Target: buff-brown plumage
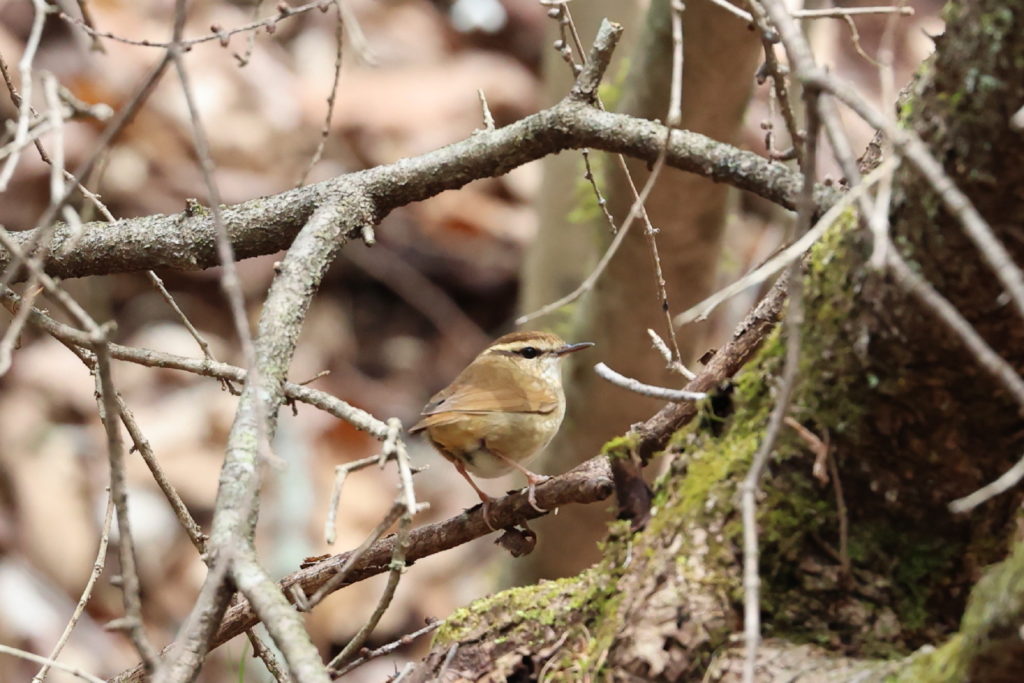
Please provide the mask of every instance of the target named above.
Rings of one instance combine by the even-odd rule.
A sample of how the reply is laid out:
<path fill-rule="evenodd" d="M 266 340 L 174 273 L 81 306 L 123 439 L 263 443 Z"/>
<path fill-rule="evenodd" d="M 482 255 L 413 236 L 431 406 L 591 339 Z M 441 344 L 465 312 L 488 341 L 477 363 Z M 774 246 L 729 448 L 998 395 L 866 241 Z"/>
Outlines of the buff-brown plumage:
<path fill-rule="evenodd" d="M 445 388 L 435 394 L 422 410 L 421 418 L 410 430 L 410 434 L 425 431 L 434 447 L 455 465 L 486 504 L 490 499 L 468 475 L 467 471 L 484 478 L 496 477 L 515 469 L 522 471 L 530 483 L 530 496 L 533 503 L 533 485 L 545 479 L 526 469 L 524 465 L 538 455 L 556 433 L 564 416 L 565 402 L 558 361 L 564 355 L 588 347 L 592 344 L 566 344 L 558 335 L 542 332 L 514 332 L 499 338 L 482 352 Z"/>

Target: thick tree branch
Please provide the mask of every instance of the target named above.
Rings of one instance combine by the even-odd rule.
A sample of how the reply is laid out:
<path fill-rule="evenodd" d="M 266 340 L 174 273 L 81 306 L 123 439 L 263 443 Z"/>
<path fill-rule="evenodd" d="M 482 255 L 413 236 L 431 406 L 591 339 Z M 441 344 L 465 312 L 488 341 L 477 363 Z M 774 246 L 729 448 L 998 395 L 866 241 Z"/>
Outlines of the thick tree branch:
<path fill-rule="evenodd" d="M 576 100 L 567 100 L 495 131 L 476 131 L 471 137 L 435 151 L 391 164 L 334 178 L 324 182 L 223 208 L 222 214 L 237 258 L 246 258 L 285 250 L 314 211 L 330 197 L 352 193 L 357 188 L 375 201 L 379 220 L 393 209 L 462 186 L 475 179 L 498 176 L 528 162 L 563 150 L 590 147 L 654 162 L 665 142 L 666 127 L 651 121 L 603 111 Z M 66 226 L 58 227 L 45 265 L 50 274 L 65 278 L 162 268 L 194 270 L 218 265 L 213 218 L 205 207 L 191 205 L 182 213 L 121 220 L 112 225 L 104 221 L 85 224 L 73 249 L 63 252 L 72 235 Z M 675 130 L 666 156 L 666 164 L 753 192 L 792 210 L 802 184 L 799 174 L 757 155 L 688 131 Z M 836 199 L 837 191 L 820 186 L 815 194 L 819 213 Z M 13 234 L 22 245 L 34 240 L 37 229 Z M 12 256 L 0 248 L 0 272 L 8 266 Z"/>

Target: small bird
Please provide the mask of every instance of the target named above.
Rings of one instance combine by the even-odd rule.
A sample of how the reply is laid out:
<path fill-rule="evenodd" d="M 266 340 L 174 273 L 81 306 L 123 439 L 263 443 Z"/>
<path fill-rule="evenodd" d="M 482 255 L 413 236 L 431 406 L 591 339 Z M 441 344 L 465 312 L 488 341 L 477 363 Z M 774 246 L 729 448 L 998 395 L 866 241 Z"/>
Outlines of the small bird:
<path fill-rule="evenodd" d="M 484 520 L 491 526 L 487 513 L 492 498 L 479 488 L 468 472 L 483 478 L 495 478 L 516 469 L 526 476 L 528 483 L 528 500 L 535 509 L 542 512 L 535 499 L 535 486 L 549 478 L 528 470 L 524 465 L 538 455 L 557 432 L 565 414 L 565 398 L 562 385 L 559 360 L 566 355 L 593 346 L 590 342 L 568 344 L 554 333 L 522 331 L 504 335 L 496 340 L 476 357 L 448 386 L 435 394 L 421 411 L 422 418 L 408 431 L 412 434 L 424 431 L 433 445 L 471 485 L 483 504 Z"/>

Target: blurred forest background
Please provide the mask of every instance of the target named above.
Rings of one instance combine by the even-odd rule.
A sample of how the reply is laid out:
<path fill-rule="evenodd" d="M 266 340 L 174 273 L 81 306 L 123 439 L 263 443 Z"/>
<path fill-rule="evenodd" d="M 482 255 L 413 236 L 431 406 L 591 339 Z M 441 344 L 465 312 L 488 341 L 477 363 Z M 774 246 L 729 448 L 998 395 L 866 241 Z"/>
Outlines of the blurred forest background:
<path fill-rule="evenodd" d="M 224 203 L 231 204 L 439 148 L 483 127 L 479 89 L 500 127 L 561 99 L 571 78 L 553 45 L 558 29 L 539 2 L 511 0 L 343 0 L 347 16 L 337 88 L 322 156 L 311 166 L 329 105 L 340 32 L 335 9 L 302 13 L 260 31 L 195 45 L 187 55 Z M 540 231 L 560 231 L 591 241 L 596 205 L 579 153 L 569 152 L 392 212 L 378 229 L 376 247 L 350 244 L 331 268 L 306 320 L 290 374 L 381 417 L 394 415 L 411 425 L 427 397 L 444 385 L 492 338 L 513 328 L 513 319 L 565 291 L 523 282 L 524 262 Z M 47 653 L 60 634 L 93 567 L 104 510 L 108 471 L 103 430 L 97 417 L 93 381 L 86 367 L 57 341 L 28 328 L 0 385 L 0 643 Z M 283 412 L 275 444 L 288 465 L 267 475 L 257 539 L 259 553 L 275 577 L 295 570 L 303 557 L 354 548 L 380 520 L 393 499 L 395 473 L 371 468 L 350 476 L 342 497 L 337 542 L 325 545 L 323 528 L 335 465 L 377 453 L 379 442 L 318 410 L 301 406 Z M 116 380 L 176 489 L 201 524 L 208 524 L 236 398 L 213 379 L 117 362 Z M 86 182 L 118 218 L 183 211 L 190 197 L 209 203 L 193 146 L 188 113 L 177 82 L 166 78 Z M 84 5 L 96 30 L 139 40 L 165 41 L 172 25 L 173 2 L 88 1 L 55 3 L 73 19 L 48 16 L 35 60 L 81 101 L 120 108 L 160 50 L 85 34 L 78 22 Z M 513 560 L 485 539 L 416 562 L 368 645 L 385 644 L 504 584 L 572 570 L 558 541 L 542 532 L 531 570 L 519 575 Z M 206 571 L 140 460 L 128 458 L 129 489 L 147 629 L 155 642 L 168 642 L 190 609 Z M 198 357 L 197 344 L 144 274 L 66 281 L 66 289 L 99 319 L 117 320 L 117 342 Z M 715 247 L 706 253 L 699 288 L 680 270 L 669 276 L 674 312 L 702 297 L 686 291 L 714 289 L 766 259 L 781 243 L 787 217 L 763 201 L 730 189 Z M 60 660 L 100 675 L 112 675 L 138 661 L 125 636 L 104 630 L 104 623 L 121 614 L 121 596 L 105 573 Z M 157 273 L 220 361 L 243 364 L 216 270 Z M 879 98 L 874 56 L 886 18 L 857 17 L 858 44 L 843 20 L 815 21 L 808 28 L 819 59 Z M 341 648 L 373 609 L 385 576 L 337 592 L 307 617 L 311 635 L 324 653 Z M 477 502 L 470 488 L 420 438 L 413 441 L 418 497 L 432 506 L 417 522 L 445 519 Z M 0 224 L 13 231 L 33 228 L 49 202 L 49 167 L 28 149 L 0 201 Z M 904 86 L 942 28 L 936 1 L 915 0 L 915 14 L 896 21 L 895 87 Z M 274 13 L 273 2 L 192 2 L 184 35 L 209 35 Z M 765 122 L 781 127 L 764 85 L 756 85 L 748 70 L 736 76 L 745 106 L 735 138 L 740 147 L 765 154 Z M 31 1 L 0 1 L 0 52 L 14 78 L 34 17 Z M 202 680 L 264 680 L 241 637 L 213 654 Z M 759 293 L 737 298 L 686 344 L 689 360 L 721 342 Z M 273 276 L 276 254 L 239 262 L 245 295 L 254 317 Z M 644 414 L 587 422 L 585 439 L 558 446 L 582 459 Z M 68 123 L 63 134 L 68 167 L 74 167 L 93 147 L 102 125 L 87 118 Z M 351 680 L 382 681 L 427 644 L 420 641 L 356 670 Z M 643 36 L 645 2 L 593 3 L 612 19 L 625 23 L 627 42 Z M 560 276 L 572 288 L 591 268 L 597 255 L 554 251 L 561 263 L 578 268 Z M 611 109 L 635 60 L 620 48 L 606 95 Z M 19 659 L 0 656 L 0 680 L 27 681 L 37 668 Z M 565 183 L 554 209 L 545 195 L 545 164 L 555 164 Z M 595 361 L 614 363 L 619 348 L 600 343 L 574 372 L 587 374 Z M 577 1 L 583 43 L 591 41 L 599 14 Z M 649 295 L 628 302 L 658 317 L 661 304 L 646 274 Z M 850 117 L 855 150 L 863 149 L 873 132 Z M 715 87 L 703 99 L 683 97 L 686 112 L 715 104 Z M 17 109 L 1 87 L 0 120 L 14 121 Z M 493 494 L 523 485 L 516 476 L 483 485 Z M 666 190 L 681 207 L 692 201 L 669 180 Z M 571 530 L 579 510 L 565 509 L 558 520 Z M 535 263 L 530 278 L 556 279 Z M 539 465 L 537 470 L 553 474 L 569 465 Z M 633 343 L 650 346 L 640 325 Z M 610 168 L 610 158 L 594 153 L 595 164 Z M 543 328 L 559 323 L 541 318 L 530 324 Z M 49 680 L 72 680 L 56 671 Z M 614 273 L 602 286 L 616 288 Z"/>

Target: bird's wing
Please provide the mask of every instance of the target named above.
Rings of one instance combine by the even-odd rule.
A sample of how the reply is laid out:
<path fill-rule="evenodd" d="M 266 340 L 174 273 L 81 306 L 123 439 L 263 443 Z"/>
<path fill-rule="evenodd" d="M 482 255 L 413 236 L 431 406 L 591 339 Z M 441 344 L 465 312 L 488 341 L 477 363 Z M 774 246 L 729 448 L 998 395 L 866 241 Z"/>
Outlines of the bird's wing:
<path fill-rule="evenodd" d="M 503 365 L 478 363 L 468 366 L 451 385 L 437 393 L 428 402 L 420 414 L 427 416 L 445 412 L 468 413 L 495 412 L 533 413 L 550 413 L 556 409 L 559 403 L 558 393 L 548 383 L 531 376 L 524 376 Z"/>

